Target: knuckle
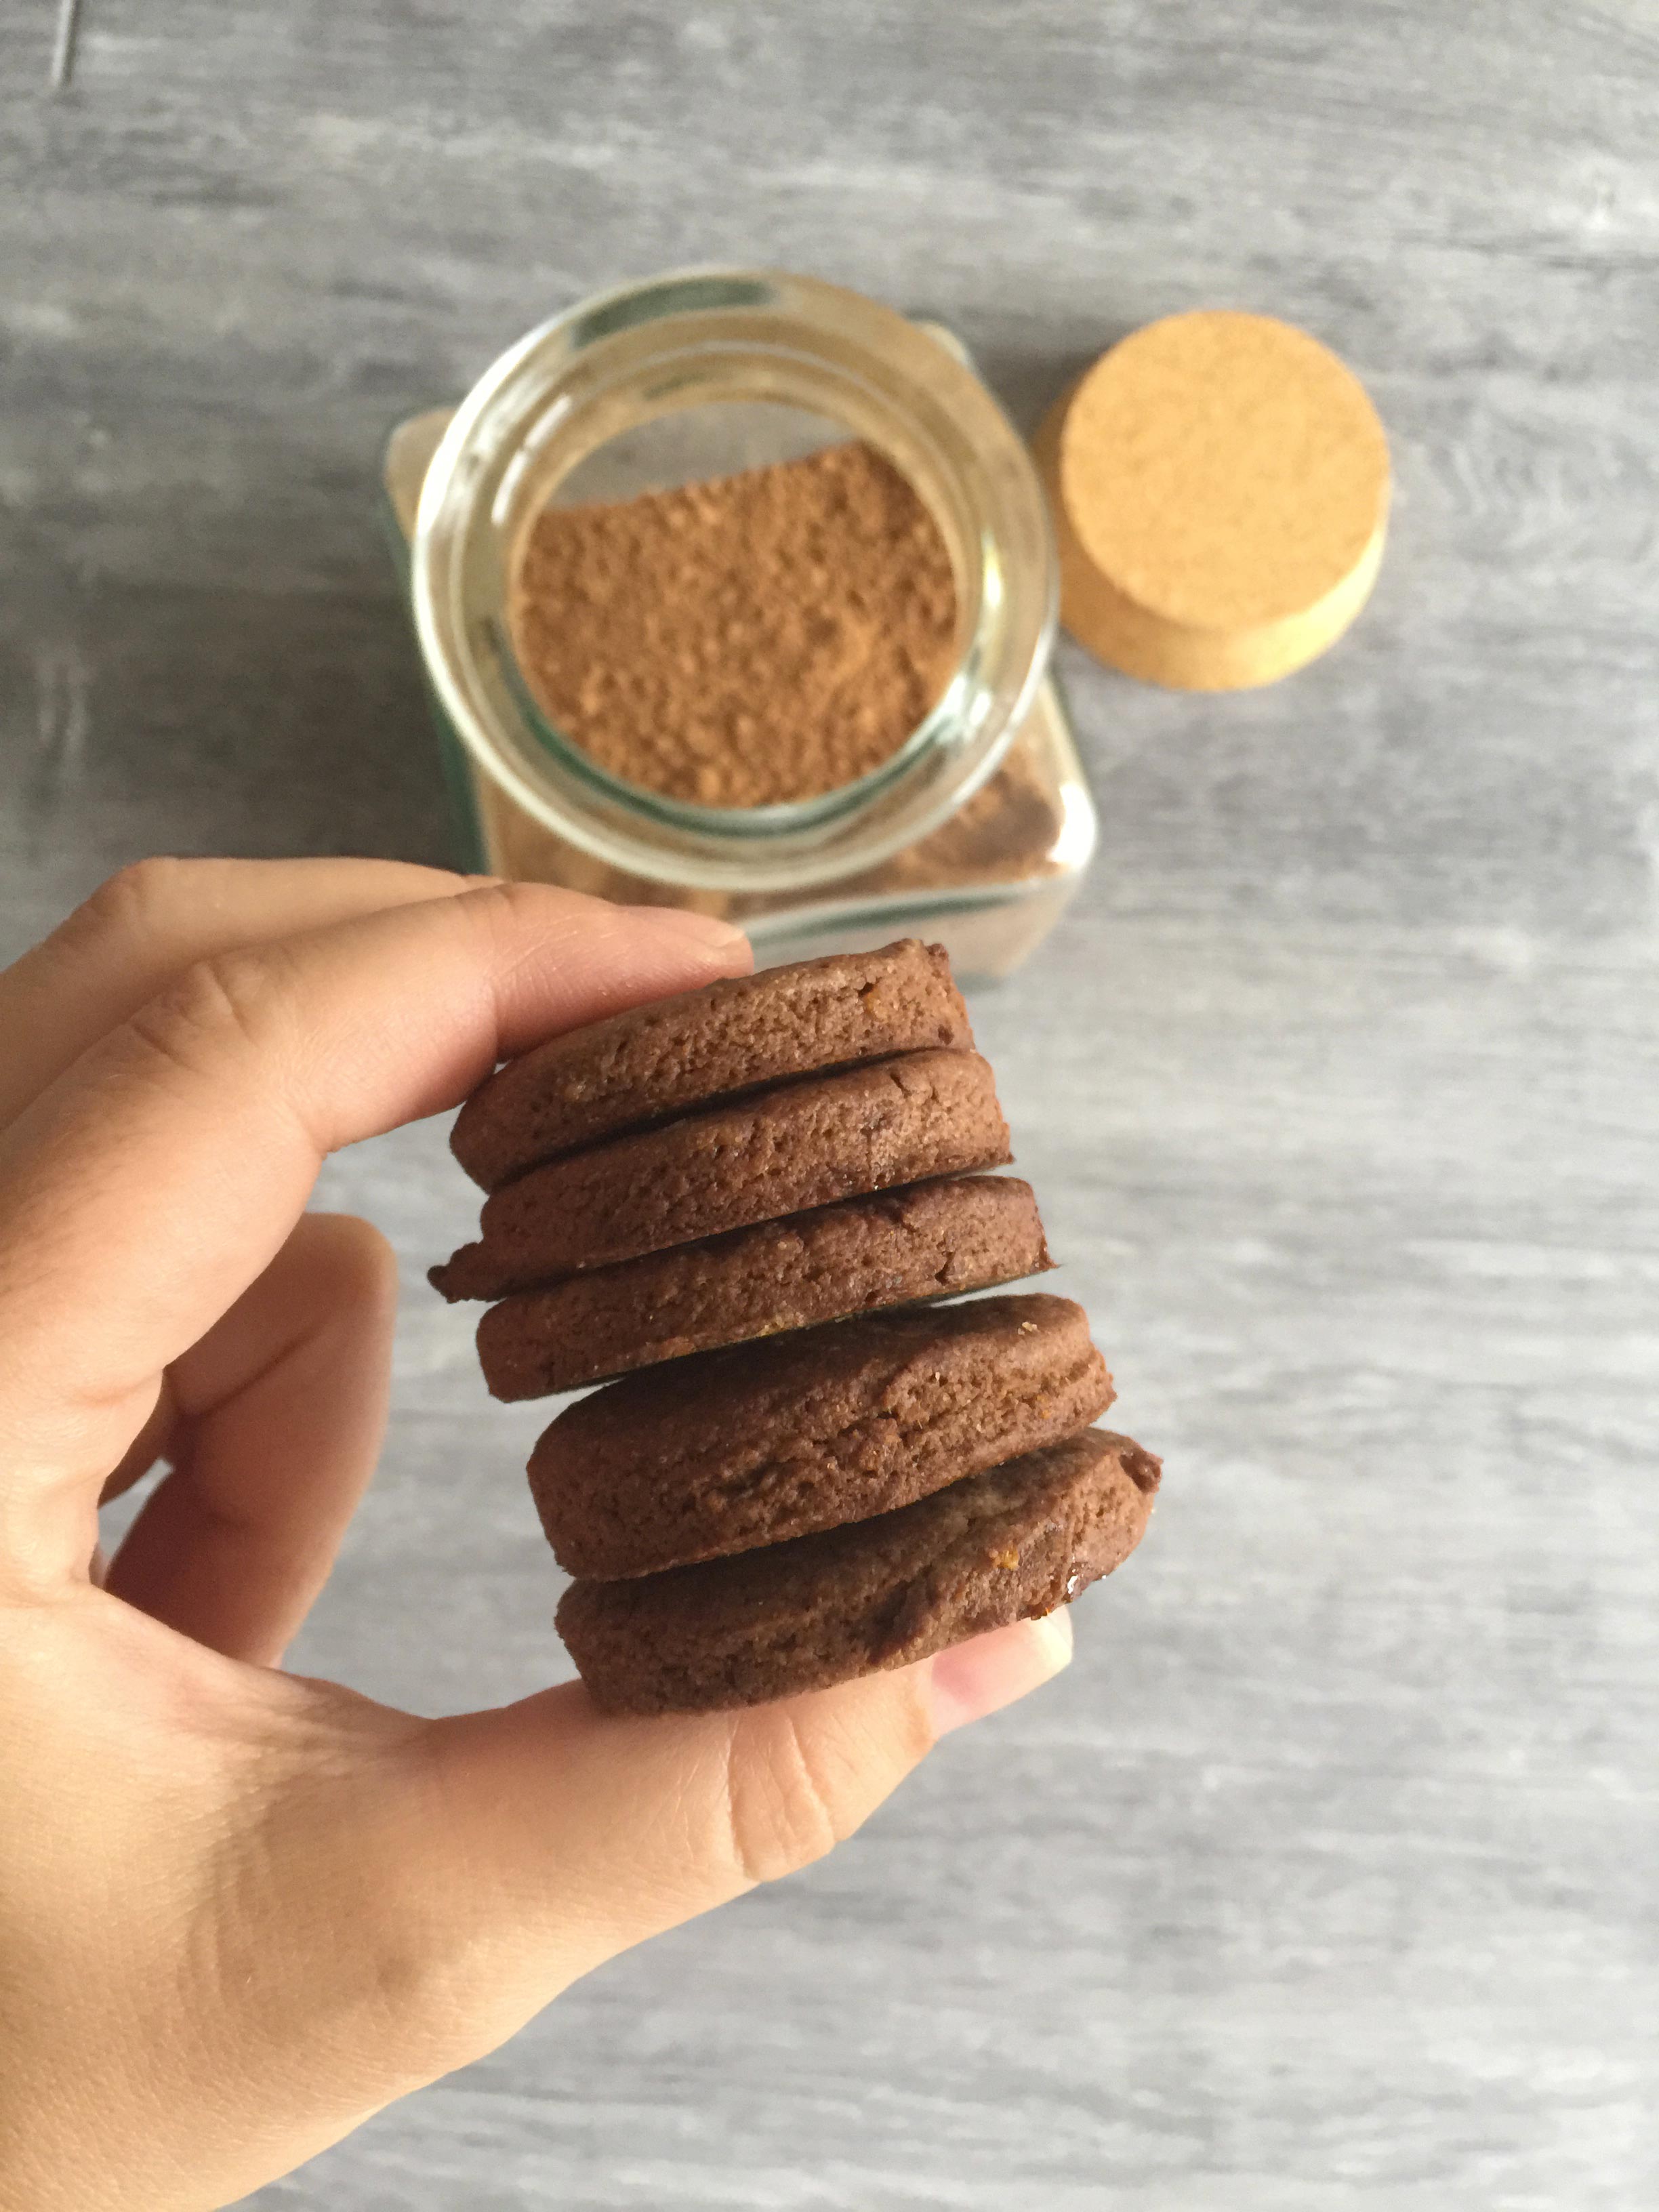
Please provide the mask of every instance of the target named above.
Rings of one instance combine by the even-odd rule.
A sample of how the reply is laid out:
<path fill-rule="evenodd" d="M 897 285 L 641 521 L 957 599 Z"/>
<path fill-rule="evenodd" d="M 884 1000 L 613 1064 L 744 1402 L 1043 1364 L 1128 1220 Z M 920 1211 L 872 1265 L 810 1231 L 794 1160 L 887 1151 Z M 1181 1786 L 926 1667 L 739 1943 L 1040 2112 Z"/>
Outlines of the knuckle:
<path fill-rule="evenodd" d="M 768 1881 L 810 1864 L 850 1835 L 931 1749 L 936 1736 L 923 1678 L 914 1668 L 870 1675 L 829 1692 L 751 1709 L 733 1717 L 727 1753 L 726 1802 L 730 1855 L 749 1883 Z"/>
<path fill-rule="evenodd" d="M 738 1717 L 732 1729 L 728 1760 L 727 1792 L 731 1846 L 736 1864 L 748 1882 L 757 1884 L 779 1878 L 820 1859 L 857 1824 L 858 1809 L 848 1802 L 834 1761 L 825 1759 L 817 1733 L 802 1727 L 790 1703 L 754 1709 Z"/>
<path fill-rule="evenodd" d="M 319 2055 L 367 2100 L 385 2101 L 479 2054 L 480 1972 L 454 1888 L 433 1883 L 425 1858 L 409 1846 L 428 1809 L 423 1796 L 408 1794 L 404 1749 L 352 1716 L 339 1734 L 325 1718 L 323 1735 L 307 1745 L 305 1785 L 278 1787 L 264 1796 L 261 1813 L 234 1841 L 218 1868 L 214 1893 L 231 1939 L 210 1949 L 202 1979 L 233 2010 L 257 1974 L 265 1976 L 264 2026 L 286 2047 Z M 253 1940 L 273 1925 L 283 1929 L 280 1946 Z M 344 1712 L 346 1693 L 330 1693 Z"/>
<path fill-rule="evenodd" d="M 616 911 L 608 902 L 559 887 L 530 881 L 501 880 L 467 894 L 467 905 L 481 916 L 485 927 L 516 937 L 527 927 L 544 928 L 554 922 L 567 921 L 573 915 L 591 913 L 601 918 Z"/>
<path fill-rule="evenodd" d="M 538 911 L 544 903 L 548 887 L 525 881 L 505 879 L 484 886 L 475 895 L 486 910 L 498 912 L 505 915 L 515 916 Z"/>
<path fill-rule="evenodd" d="M 220 1010 L 210 981 L 200 969 L 192 968 L 175 980 L 130 1016 L 125 1028 L 147 1059 L 170 1070 L 199 1071 L 204 1064 L 207 1045 L 215 1034 Z"/>
<path fill-rule="evenodd" d="M 281 1017 L 287 963 L 280 945 L 221 953 L 197 961 L 129 1018 L 127 1030 L 148 1053 L 170 1066 L 196 1073 L 222 1060 L 227 1044 L 264 1049 L 270 1043 Z"/>
<path fill-rule="evenodd" d="M 878 1678 L 878 1686 L 886 1698 L 896 1760 L 900 1772 L 908 1772 L 927 1757 L 939 1741 L 933 1711 L 921 1677 L 912 1667 Z"/>
<path fill-rule="evenodd" d="M 386 1895 L 365 1895 L 356 1910 L 359 2018 L 367 2023 L 383 2062 L 389 2061 L 407 2082 L 428 2080 L 477 2054 L 474 2021 L 479 1997 L 465 1950 L 436 1914 L 415 1911 L 398 1884 Z"/>
<path fill-rule="evenodd" d="M 106 880 L 65 922 L 65 932 L 82 939 L 118 938 L 124 941 L 165 932 L 170 917 L 185 907 L 192 896 L 191 877 L 212 864 L 154 855 L 130 864 Z"/>
<path fill-rule="evenodd" d="M 355 1854 L 350 1872 L 354 2042 L 374 2050 L 406 2088 L 483 2055 L 520 2024 L 532 2005 L 515 2005 L 519 1960 L 504 1956 L 504 1944 L 516 1954 L 524 1938 L 520 1923 L 504 1935 L 495 1898 L 481 1869 L 471 1865 L 460 1881 L 434 1878 L 434 1865 L 455 1866 L 446 1842 L 450 1816 L 432 1754 L 430 1729 L 422 1729 L 403 1746 L 389 1771 L 391 1826 L 375 1825 L 380 1844 Z M 416 1832 L 430 1838 L 441 1856 L 409 1851 L 408 1837 Z"/>
<path fill-rule="evenodd" d="M 555 887 L 523 881 L 507 880 L 493 884 L 473 895 L 489 924 L 513 932 L 529 923 L 545 924 L 550 914 L 563 911 L 574 896 Z"/>

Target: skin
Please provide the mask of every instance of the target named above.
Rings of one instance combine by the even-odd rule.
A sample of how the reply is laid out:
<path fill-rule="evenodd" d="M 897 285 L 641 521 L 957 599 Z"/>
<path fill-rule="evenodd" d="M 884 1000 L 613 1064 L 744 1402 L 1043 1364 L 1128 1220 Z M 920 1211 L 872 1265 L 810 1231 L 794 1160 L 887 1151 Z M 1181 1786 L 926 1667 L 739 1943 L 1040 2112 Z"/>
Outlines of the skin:
<path fill-rule="evenodd" d="M 322 1585 L 377 1455 L 386 1419 L 396 1279 L 388 1246 L 366 1222 L 304 1212 L 320 1158 L 337 1146 L 455 1105 L 497 1060 L 561 1030 L 750 966 L 743 938 L 710 920 L 376 862 L 148 862 L 115 879 L 0 980 L 0 2206 L 5 2212 L 222 2207 L 292 2167 L 396 2098 L 495 2047 L 577 1977 L 633 1944 L 817 1858 L 854 1829 L 948 1729 L 1022 1696 L 1066 1663 L 1066 1616 L 1006 1630 L 915 1667 L 736 1715 L 642 1720 L 600 1717 L 575 1684 L 497 1710 L 428 1721 L 280 1669 L 281 1655 Z M 166 1471 L 106 1571 L 97 1551 L 97 1507 L 161 1461 Z"/>

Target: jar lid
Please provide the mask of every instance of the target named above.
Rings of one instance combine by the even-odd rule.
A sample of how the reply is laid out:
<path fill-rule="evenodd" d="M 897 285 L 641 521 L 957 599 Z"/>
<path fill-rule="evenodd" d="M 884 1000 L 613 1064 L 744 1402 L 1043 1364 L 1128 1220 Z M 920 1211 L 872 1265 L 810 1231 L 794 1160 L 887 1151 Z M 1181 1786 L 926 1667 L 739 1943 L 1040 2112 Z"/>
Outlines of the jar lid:
<path fill-rule="evenodd" d="M 1363 386 L 1334 355 L 1307 333 L 1267 315 L 1206 310 L 1172 315 L 1133 333 L 1100 358 L 1057 404 L 1036 436 L 1036 454 L 1056 513 L 1064 624 L 1097 656 L 1138 678 L 1182 689 L 1222 690 L 1263 684 L 1310 661 L 1346 629 L 1367 598 L 1381 561 L 1390 478 L 1385 433 Z"/>

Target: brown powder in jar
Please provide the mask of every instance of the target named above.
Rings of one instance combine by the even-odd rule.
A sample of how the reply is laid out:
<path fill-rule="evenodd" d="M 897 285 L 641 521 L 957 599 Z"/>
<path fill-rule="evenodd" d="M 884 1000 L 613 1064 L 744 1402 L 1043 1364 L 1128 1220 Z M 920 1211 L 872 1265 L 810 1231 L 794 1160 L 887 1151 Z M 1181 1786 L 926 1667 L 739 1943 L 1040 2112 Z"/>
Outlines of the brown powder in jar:
<path fill-rule="evenodd" d="M 514 580 L 511 618 L 516 652 L 531 691 L 556 726 L 612 775 L 658 793 L 711 805 L 741 808 L 799 800 L 837 789 L 876 769 L 898 749 L 943 695 L 956 660 L 957 592 L 948 552 L 938 524 L 908 480 L 872 447 L 854 441 L 794 461 L 617 502 L 545 509 L 531 528 Z"/>
<path fill-rule="evenodd" d="M 677 905 L 738 920 L 812 902 L 974 884 L 1030 881 L 1062 872 L 1054 850 L 1062 820 L 1053 787 L 1029 734 L 1021 736 L 997 774 L 939 829 L 876 867 L 791 895 L 710 890 L 636 876 L 598 860 L 547 829 L 486 780 L 473 783 L 484 863 L 489 872 L 512 879 L 546 882 L 626 903 Z"/>

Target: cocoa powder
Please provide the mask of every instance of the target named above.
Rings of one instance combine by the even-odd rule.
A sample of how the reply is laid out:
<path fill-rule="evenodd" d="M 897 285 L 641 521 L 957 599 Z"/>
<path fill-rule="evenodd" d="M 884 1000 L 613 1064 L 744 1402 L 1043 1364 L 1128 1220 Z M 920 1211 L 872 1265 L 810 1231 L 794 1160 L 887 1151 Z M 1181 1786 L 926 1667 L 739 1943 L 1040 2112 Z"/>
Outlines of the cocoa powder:
<path fill-rule="evenodd" d="M 744 808 L 811 799 L 854 781 L 889 759 L 939 701 L 956 662 L 957 594 L 949 555 L 938 524 L 905 477 L 870 446 L 853 441 L 798 460 L 618 502 L 545 509 L 530 530 L 515 575 L 510 616 L 518 658 L 533 696 L 556 727 L 611 774 L 655 793 L 704 805 Z"/>

